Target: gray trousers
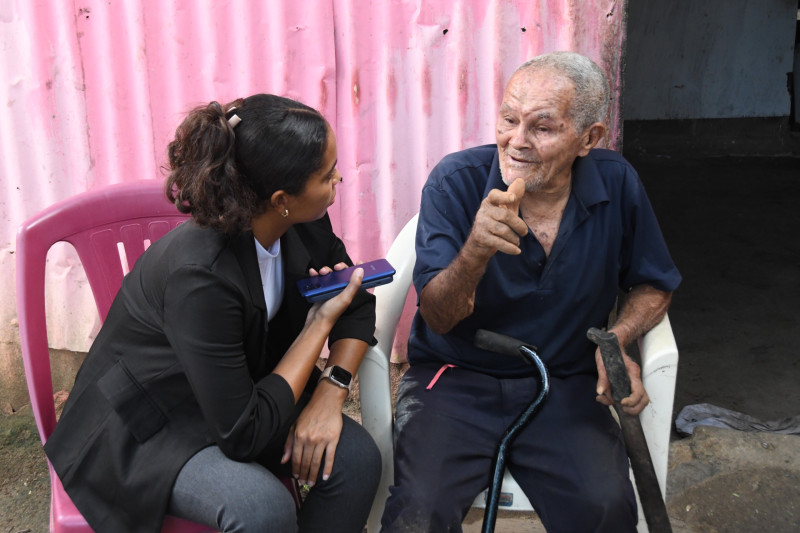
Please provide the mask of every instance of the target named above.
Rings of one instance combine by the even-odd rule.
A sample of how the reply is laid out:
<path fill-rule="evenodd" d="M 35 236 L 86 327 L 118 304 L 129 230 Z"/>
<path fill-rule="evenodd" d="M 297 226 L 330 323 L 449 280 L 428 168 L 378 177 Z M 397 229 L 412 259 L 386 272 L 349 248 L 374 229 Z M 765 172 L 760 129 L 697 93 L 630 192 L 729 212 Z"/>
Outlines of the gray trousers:
<path fill-rule="evenodd" d="M 331 476 L 326 482 L 322 480 L 321 474 L 297 513 L 293 497 L 278 477 L 260 463 L 243 463 L 228 459 L 217 446 L 205 448 L 192 457 L 181 470 L 174 484 L 168 514 L 217 528 L 224 533 L 302 532 L 361 533 L 366 522 L 380 477 L 381 463 L 380 453 L 371 437 L 358 423 L 343 415 L 343 427 Z"/>

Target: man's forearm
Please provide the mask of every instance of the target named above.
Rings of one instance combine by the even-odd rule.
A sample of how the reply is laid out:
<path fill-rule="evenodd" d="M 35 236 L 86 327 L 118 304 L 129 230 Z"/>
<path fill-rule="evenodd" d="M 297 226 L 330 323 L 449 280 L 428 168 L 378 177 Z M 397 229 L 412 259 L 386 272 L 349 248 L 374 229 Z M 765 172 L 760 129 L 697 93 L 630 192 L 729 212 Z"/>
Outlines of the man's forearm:
<path fill-rule="evenodd" d="M 427 324 L 435 333 L 444 334 L 473 312 L 476 288 L 484 274 L 489 260 L 498 252 L 515 255 L 520 254 L 520 238 L 528 233 L 528 227 L 519 215 L 519 203 L 525 192 L 525 181 L 518 177 L 505 192 L 494 188 L 483 201 L 475 217 L 470 234 L 462 248 L 451 264 L 429 281 L 420 294 L 420 313 Z"/>
<path fill-rule="evenodd" d="M 616 333 L 621 345 L 625 347 L 645 334 L 662 320 L 670 304 L 672 293 L 658 290 L 648 285 L 638 285 L 632 289 L 623 302 L 616 321 L 610 330 Z"/>
<path fill-rule="evenodd" d="M 476 288 L 485 271 L 488 260 L 472 254 L 466 245 L 449 266 L 429 281 L 420 294 L 420 313 L 430 329 L 439 334 L 447 333 L 457 324 L 473 312 Z"/>

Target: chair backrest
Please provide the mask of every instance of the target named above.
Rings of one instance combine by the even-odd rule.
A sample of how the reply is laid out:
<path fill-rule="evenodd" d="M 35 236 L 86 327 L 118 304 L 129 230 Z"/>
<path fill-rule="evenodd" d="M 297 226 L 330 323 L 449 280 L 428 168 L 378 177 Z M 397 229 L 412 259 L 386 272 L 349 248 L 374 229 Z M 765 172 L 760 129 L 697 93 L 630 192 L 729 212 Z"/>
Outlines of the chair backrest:
<path fill-rule="evenodd" d="M 411 286 L 413 270 L 416 258 L 415 249 L 415 242 L 418 213 L 413 218 L 409 220 L 395 239 L 387 253 L 386 258 L 396 271 L 393 281 L 389 284 L 377 287 L 374 292 L 379 307 L 376 318 L 376 337 L 378 345 L 386 349 L 387 360 L 389 360 L 398 322 L 403 311 L 407 296 Z"/>
<path fill-rule="evenodd" d="M 31 403 L 41 440 L 45 442 L 54 429 L 56 423 L 47 335 L 45 308 L 45 267 L 48 250 L 57 242 L 68 242 L 75 248 L 86 273 L 100 316 L 104 320 L 125 274 L 149 245 L 188 218 L 167 200 L 160 179 L 108 186 L 102 189 L 77 195 L 54 205 L 27 220 L 18 230 L 16 258 L 18 320 L 24 366 Z"/>
<path fill-rule="evenodd" d="M 376 320 L 375 337 L 378 342 L 369 348 L 359 369 L 359 390 L 361 406 L 362 424 L 372 436 L 381 452 L 382 460 L 382 474 L 368 521 L 368 532 L 380 531 L 380 520 L 393 476 L 392 402 L 389 376 L 390 360 L 398 323 L 402 314 L 412 282 L 412 275 L 416 256 L 414 247 L 418 215 L 414 214 L 395 239 L 385 257 L 396 270 L 393 282 L 374 288 L 376 300 Z"/>

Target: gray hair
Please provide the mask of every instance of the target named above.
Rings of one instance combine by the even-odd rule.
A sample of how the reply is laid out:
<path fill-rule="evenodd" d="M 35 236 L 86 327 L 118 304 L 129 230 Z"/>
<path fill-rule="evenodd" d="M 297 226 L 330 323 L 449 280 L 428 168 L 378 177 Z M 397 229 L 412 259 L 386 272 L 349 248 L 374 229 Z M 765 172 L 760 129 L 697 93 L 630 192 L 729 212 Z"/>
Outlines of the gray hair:
<path fill-rule="evenodd" d="M 609 108 L 610 94 L 608 82 L 603 71 L 597 64 L 587 57 L 577 53 L 564 51 L 540 55 L 526 62 L 518 68 L 516 72 L 525 71 L 531 72 L 550 69 L 564 76 L 573 83 L 575 92 L 569 113 L 569 117 L 572 121 L 577 132 L 582 132 L 592 124 L 596 122 L 605 123 L 606 116 Z"/>

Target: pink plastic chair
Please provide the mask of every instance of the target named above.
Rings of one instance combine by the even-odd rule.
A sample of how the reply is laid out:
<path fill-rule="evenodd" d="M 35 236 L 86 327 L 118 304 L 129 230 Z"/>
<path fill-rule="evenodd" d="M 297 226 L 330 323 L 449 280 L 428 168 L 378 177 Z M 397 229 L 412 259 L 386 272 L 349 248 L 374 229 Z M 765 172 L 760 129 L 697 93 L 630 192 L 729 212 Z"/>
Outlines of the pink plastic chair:
<path fill-rule="evenodd" d="M 64 241 L 73 245 L 85 270 L 100 316 L 104 320 L 125 274 L 149 245 L 188 218 L 167 201 L 160 181 L 147 181 L 112 186 L 78 195 L 50 207 L 25 222 L 18 231 L 16 257 L 18 320 L 27 385 L 38 430 L 43 443 L 48 439 L 56 424 L 45 314 L 45 265 L 48 251 L 54 243 Z M 91 529 L 70 500 L 50 463 L 51 503 L 50 532 L 91 532 Z M 213 531 L 206 527 L 168 516 L 161 532 L 178 533 L 194 533 Z"/>

